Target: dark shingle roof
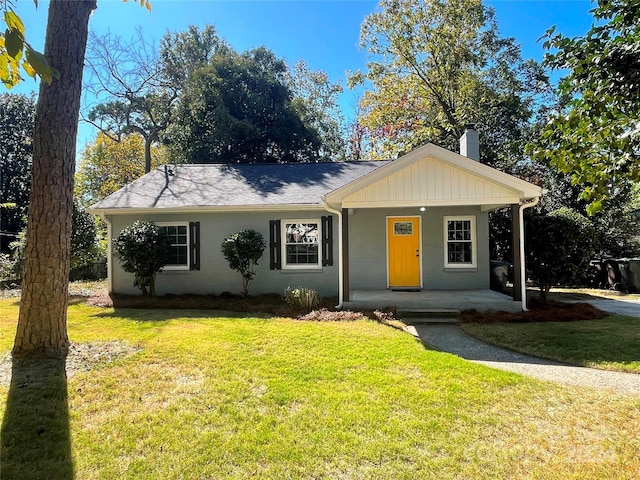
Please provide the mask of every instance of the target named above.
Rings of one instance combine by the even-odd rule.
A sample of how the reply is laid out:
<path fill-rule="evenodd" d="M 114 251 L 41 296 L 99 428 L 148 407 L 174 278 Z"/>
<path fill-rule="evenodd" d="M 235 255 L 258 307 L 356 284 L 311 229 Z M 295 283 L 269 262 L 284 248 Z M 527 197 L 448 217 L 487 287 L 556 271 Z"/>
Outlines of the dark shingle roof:
<path fill-rule="evenodd" d="M 389 163 L 388 161 L 371 161 L 367 162 L 340 162 L 284 164 L 228 165 L 212 164 L 163 166 L 154 170 L 95 204 L 91 210 L 137 208 L 164 208 L 246 206 L 306 205 L 318 205 L 322 203 L 321 197 Z"/>

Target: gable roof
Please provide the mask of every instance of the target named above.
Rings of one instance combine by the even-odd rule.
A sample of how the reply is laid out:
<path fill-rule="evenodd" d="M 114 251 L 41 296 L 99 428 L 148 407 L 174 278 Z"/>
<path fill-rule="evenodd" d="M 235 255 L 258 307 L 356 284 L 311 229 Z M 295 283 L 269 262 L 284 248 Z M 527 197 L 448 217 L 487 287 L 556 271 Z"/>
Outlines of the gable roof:
<path fill-rule="evenodd" d="M 94 212 L 107 211 L 111 213 L 122 211 L 157 209 L 173 210 L 196 209 L 229 209 L 235 207 L 253 208 L 283 206 L 308 207 L 321 207 L 323 196 L 389 163 L 389 161 L 369 161 L 365 162 L 335 162 L 288 164 L 240 164 L 236 165 L 208 164 L 185 164 L 159 167 L 95 204 L 89 209 Z"/>
<path fill-rule="evenodd" d="M 240 164 L 236 165 L 206 164 L 197 165 L 189 164 L 159 167 L 92 206 L 89 210 L 93 213 L 130 213 L 161 209 L 165 211 L 210 210 L 299 209 L 321 209 L 325 202 L 336 208 L 369 208 L 399 206 L 477 205 L 487 210 L 542 196 L 542 188 L 432 144 L 427 144 L 393 161 L 334 162 L 287 164 Z"/>
<path fill-rule="evenodd" d="M 542 196 L 542 188 L 458 154 L 432 144 L 427 144 L 368 174 L 326 195 L 326 201 L 332 205 L 339 205 L 343 208 L 372 208 L 392 205 L 398 206 L 479 205 L 486 209 L 490 209 Z"/>

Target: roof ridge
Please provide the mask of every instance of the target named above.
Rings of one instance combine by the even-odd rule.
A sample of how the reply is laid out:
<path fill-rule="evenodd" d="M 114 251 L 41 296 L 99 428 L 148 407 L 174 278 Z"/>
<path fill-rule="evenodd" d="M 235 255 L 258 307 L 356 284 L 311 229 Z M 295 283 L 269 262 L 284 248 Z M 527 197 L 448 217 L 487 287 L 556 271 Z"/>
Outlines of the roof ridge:
<path fill-rule="evenodd" d="M 317 162 L 301 162 L 279 163 L 239 163 L 235 164 L 223 163 L 169 163 L 158 166 L 155 170 L 164 168 L 165 166 L 176 167 L 263 167 L 286 166 L 299 166 L 322 165 L 361 164 L 366 164 L 388 162 L 394 161 L 391 159 L 384 159 L 382 160 L 357 160 Z"/>

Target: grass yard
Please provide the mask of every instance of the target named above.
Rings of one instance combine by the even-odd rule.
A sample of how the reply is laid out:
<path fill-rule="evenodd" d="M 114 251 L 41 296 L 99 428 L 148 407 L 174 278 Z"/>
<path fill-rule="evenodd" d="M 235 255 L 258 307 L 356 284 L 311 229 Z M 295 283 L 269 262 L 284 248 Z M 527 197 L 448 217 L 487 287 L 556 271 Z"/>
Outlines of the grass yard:
<path fill-rule="evenodd" d="M 469 334 L 486 342 L 520 352 L 573 364 L 602 369 L 640 373 L 640 318 L 613 315 L 597 320 L 564 322 L 522 323 L 462 323 L 462 328 Z"/>
<path fill-rule="evenodd" d="M 84 345 L 116 344 L 132 346 L 128 356 L 102 360 L 89 371 L 81 366 L 66 380 L 59 365 L 15 363 L 13 384 L 0 385 L 0 413 L 3 418 L 0 478 L 105 479 L 419 479 L 633 479 L 640 470 L 640 398 L 550 384 L 470 363 L 453 356 L 428 350 L 407 333 L 370 321 L 313 323 L 286 319 L 214 317 L 212 311 L 97 308 L 78 303 L 69 308 L 69 331 L 72 342 Z M 0 353 L 11 349 L 18 309 L 16 299 L 0 300 Z"/>

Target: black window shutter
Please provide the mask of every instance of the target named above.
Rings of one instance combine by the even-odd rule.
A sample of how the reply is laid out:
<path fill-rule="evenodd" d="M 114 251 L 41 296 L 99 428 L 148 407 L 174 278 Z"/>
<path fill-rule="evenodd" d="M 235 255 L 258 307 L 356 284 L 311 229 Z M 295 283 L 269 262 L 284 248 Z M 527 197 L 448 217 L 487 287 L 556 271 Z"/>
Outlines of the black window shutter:
<path fill-rule="evenodd" d="M 278 269 L 282 269 L 282 261 L 281 238 L 281 224 L 280 220 L 270 220 L 270 238 L 269 242 L 270 260 L 270 270 Z"/>
<path fill-rule="evenodd" d="M 322 266 L 333 266 L 333 237 L 332 216 L 321 216 L 322 224 Z"/>
<path fill-rule="evenodd" d="M 190 254 L 190 270 L 200 270 L 200 222 L 189 222 Z"/>

